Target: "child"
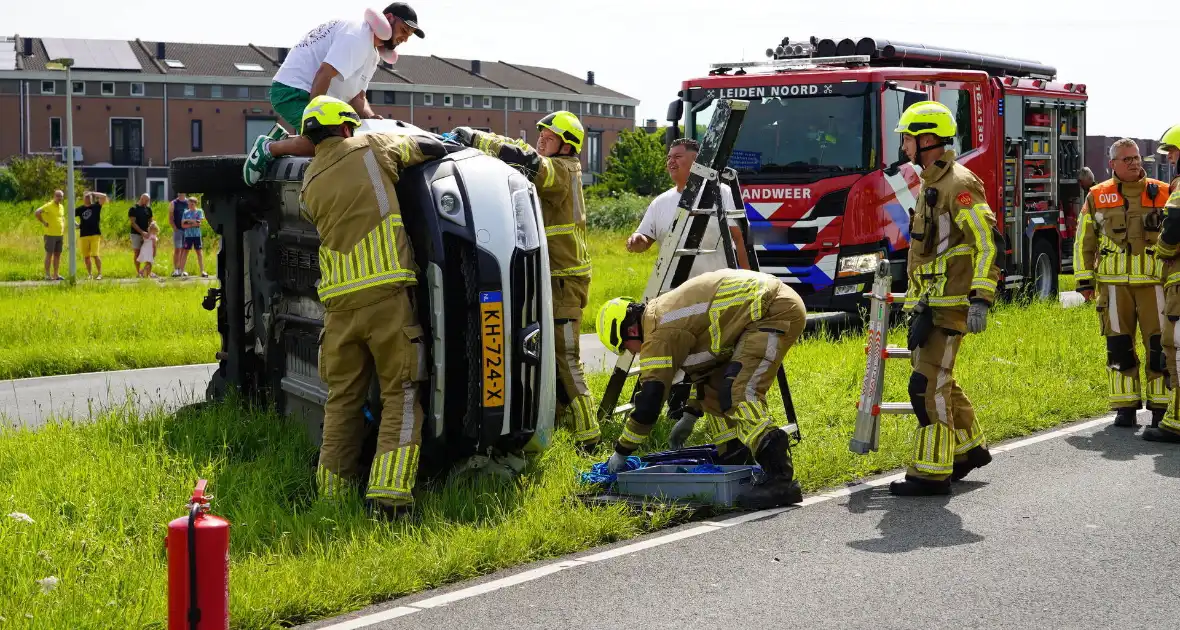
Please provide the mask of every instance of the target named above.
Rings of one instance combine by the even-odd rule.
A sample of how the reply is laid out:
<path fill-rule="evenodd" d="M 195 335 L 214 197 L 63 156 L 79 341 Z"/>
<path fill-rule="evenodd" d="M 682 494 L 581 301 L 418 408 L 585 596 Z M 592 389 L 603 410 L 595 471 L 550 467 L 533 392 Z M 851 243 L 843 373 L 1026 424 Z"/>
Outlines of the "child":
<path fill-rule="evenodd" d="M 184 235 L 183 242 L 184 248 L 181 263 L 181 270 L 186 269 L 189 252 L 195 249 L 202 278 L 210 277 L 204 268 L 203 259 L 201 225 L 205 217 L 201 208 L 197 207 L 197 199 L 190 197 L 186 200 L 188 206 L 182 216 L 182 224 Z M 183 275 L 187 277 L 186 271 Z"/>
<path fill-rule="evenodd" d="M 149 224 L 148 235 L 144 240 L 138 257 L 137 262 L 145 264 L 138 276 L 145 278 L 158 278 L 158 276 L 151 271 L 158 242 L 159 226 L 154 220 Z"/>

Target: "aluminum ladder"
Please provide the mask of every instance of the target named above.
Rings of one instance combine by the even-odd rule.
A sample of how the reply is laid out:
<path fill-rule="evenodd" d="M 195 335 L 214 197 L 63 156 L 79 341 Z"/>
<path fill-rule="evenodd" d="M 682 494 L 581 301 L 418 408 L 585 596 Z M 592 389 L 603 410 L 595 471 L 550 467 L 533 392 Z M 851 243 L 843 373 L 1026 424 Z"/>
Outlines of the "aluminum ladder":
<path fill-rule="evenodd" d="M 890 293 L 892 286 L 889 260 L 882 260 L 877 268 L 871 294 L 870 318 L 866 348 L 866 368 L 857 409 L 857 415 L 854 433 L 849 444 L 850 451 L 863 455 L 879 449 L 880 414 L 906 415 L 914 413 L 910 402 L 899 403 L 881 403 L 886 359 L 910 358 L 912 353 L 906 348 L 887 345 L 891 307 L 897 301 L 904 301 L 905 294 Z"/>
<path fill-rule="evenodd" d="M 748 101 L 720 99 L 707 129 L 680 200 L 677 214 L 672 227 L 659 246 L 659 253 L 641 301 L 646 301 L 665 293 L 664 287 L 676 288 L 689 278 L 696 255 L 716 253 L 714 249 L 700 249 L 700 243 L 710 221 L 718 221 L 722 247 L 729 267 L 758 270 L 757 258 L 749 234 L 749 224 L 736 172 L 727 165 L 748 106 Z M 633 367 L 634 355 L 624 349 L 619 356 L 600 403 L 598 418 L 600 423 L 633 410 L 637 386 L 626 404 L 617 405 L 628 378 L 639 373 L 638 367 Z M 784 371 L 780 366 L 777 378 L 788 423 L 783 429 L 797 442 L 802 439 Z M 724 211 L 718 184 L 723 182 L 729 186 L 736 210 Z M 735 224 L 741 244 L 735 243 L 730 227 L 731 222 Z"/>

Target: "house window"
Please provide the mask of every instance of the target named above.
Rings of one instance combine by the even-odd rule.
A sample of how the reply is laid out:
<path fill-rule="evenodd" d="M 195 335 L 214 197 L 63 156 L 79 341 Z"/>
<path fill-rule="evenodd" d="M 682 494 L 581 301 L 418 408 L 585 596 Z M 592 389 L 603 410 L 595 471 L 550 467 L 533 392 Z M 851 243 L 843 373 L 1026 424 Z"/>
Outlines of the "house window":
<path fill-rule="evenodd" d="M 235 68 L 239 71 L 244 72 L 263 72 L 264 68 L 260 65 L 256 63 L 234 63 Z"/>
<path fill-rule="evenodd" d="M 392 91 L 384 91 L 383 94 L 383 100 L 382 98 L 384 104 L 391 105 L 395 103 L 395 93 Z"/>
<path fill-rule="evenodd" d="M 56 86 L 54 81 L 41 81 L 41 93 L 44 95 L 51 95 L 55 94 L 56 90 Z"/>
<path fill-rule="evenodd" d="M 249 86 L 238 86 L 238 98 L 245 99 L 250 98 L 249 90 Z"/>
<path fill-rule="evenodd" d="M 565 111 L 569 111 L 569 105 L 568 101 L 563 100 L 562 103 L 562 110 Z"/>
<path fill-rule="evenodd" d="M 483 96 L 482 99 L 482 103 L 484 108 L 492 108 L 492 98 L 489 96 Z"/>
<path fill-rule="evenodd" d="M 440 128 L 438 127 L 430 127 L 429 130 L 432 133 L 438 134 L 440 132 Z"/>
<path fill-rule="evenodd" d="M 85 82 L 81 81 L 72 81 L 72 91 L 73 95 L 85 95 Z"/>
<path fill-rule="evenodd" d="M 524 99 L 521 97 L 516 97 L 516 105 L 515 109 L 518 111 L 524 111 Z"/>
<path fill-rule="evenodd" d="M 222 86 L 218 85 L 211 85 L 211 97 L 217 99 L 222 98 Z"/>
<path fill-rule="evenodd" d="M 164 63 L 170 68 L 180 69 L 185 67 L 184 63 L 178 60 L 174 59 L 165 59 Z"/>
<path fill-rule="evenodd" d="M 443 107 L 453 107 L 453 95 L 447 94 L 443 96 Z"/>
<path fill-rule="evenodd" d="M 473 96 L 469 95 L 464 95 L 463 100 L 463 106 L 468 108 L 473 106 Z"/>
<path fill-rule="evenodd" d="M 55 149 L 62 147 L 62 119 L 59 117 L 50 117 L 50 147 Z"/>
<path fill-rule="evenodd" d="M 183 95 L 187 97 L 191 97 L 195 96 L 195 85 L 187 84 L 183 86 Z"/>
<path fill-rule="evenodd" d="M 130 83 L 130 94 L 133 96 L 144 96 L 145 92 L 145 87 L 143 83 Z"/>
<path fill-rule="evenodd" d="M 531 111 L 538 111 L 539 109 L 539 99 L 535 98 L 531 99 Z"/>
<path fill-rule="evenodd" d="M 114 82 L 100 82 L 100 91 L 101 95 L 106 96 L 113 96 L 115 93 L 115 86 Z"/>
<path fill-rule="evenodd" d="M 193 152 L 203 152 L 203 125 L 202 120 L 195 119 L 191 121 L 191 147 Z"/>
<path fill-rule="evenodd" d="M 553 110 L 553 103 L 552 99 L 547 99 L 546 102 L 546 106 L 545 111 L 549 112 Z"/>
<path fill-rule="evenodd" d="M 598 102 L 597 107 L 597 114 L 602 116 L 603 112 L 603 104 Z"/>
<path fill-rule="evenodd" d="M 427 94 L 423 94 L 423 104 L 426 106 L 433 106 L 434 103 L 433 94 L 429 93 L 425 93 Z"/>
<path fill-rule="evenodd" d="M 615 106 L 612 104 L 608 106 L 608 115 L 611 116 L 615 116 Z"/>

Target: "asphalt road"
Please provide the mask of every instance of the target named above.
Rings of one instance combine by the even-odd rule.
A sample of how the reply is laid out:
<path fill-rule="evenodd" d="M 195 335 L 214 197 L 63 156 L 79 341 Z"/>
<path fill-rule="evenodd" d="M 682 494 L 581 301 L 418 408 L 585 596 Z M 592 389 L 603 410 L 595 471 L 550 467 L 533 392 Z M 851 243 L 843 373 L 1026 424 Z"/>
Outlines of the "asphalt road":
<path fill-rule="evenodd" d="M 993 463 L 957 485 L 951 498 L 894 499 L 883 486 L 813 500 L 814 504 L 732 526 L 691 524 L 647 538 L 658 546 L 627 553 L 634 541 L 508 572 L 399 600 L 345 617 L 304 627 L 324 630 L 454 628 L 648 628 L 1071 628 L 1175 628 L 1180 615 L 1180 544 L 1174 530 L 1180 497 L 1180 449 L 1148 443 L 1104 420 L 1071 435 L 1045 435 L 998 455 Z"/>
<path fill-rule="evenodd" d="M 8 426 L 25 426 L 34 428 L 43 424 L 52 417 L 88 420 L 106 408 L 119 406 L 129 403 L 142 412 L 161 407 L 168 412 L 185 404 L 203 399 L 208 382 L 217 364 L 198 365 L 105 372 L 0 381 L 0 422 Z"/>

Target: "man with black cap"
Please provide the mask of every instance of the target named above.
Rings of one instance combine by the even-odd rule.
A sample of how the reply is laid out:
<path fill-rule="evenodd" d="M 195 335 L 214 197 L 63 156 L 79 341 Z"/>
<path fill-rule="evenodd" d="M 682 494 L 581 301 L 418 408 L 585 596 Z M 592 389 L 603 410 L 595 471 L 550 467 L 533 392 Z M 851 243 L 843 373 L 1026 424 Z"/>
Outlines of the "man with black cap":
<path fill-rule="evenodd" d="M 314 145 L 299 133 L 304 108 L 314 97 L 326 95 L 348 102 L 363 118 L 381 118 L 372 109 L 366 97 L 366 90 L 380 59 L 393 65 L 399 57 L 396 48 L 412 35 L 424 38 L 415 10 L 406 3 L 394 2 L 381 13 L 367 9 L 363 20 L 333 20 L 315 27 L 289 52 L 275 76 L 270 91 L 271 106 L 296 132 L 290 137 L 278 124 L 267 134 L 257 138 L 243 167 L 243 180 L 252 186 L 262 178 L 273 159 L 280 156 L 314 156 Z"/>

